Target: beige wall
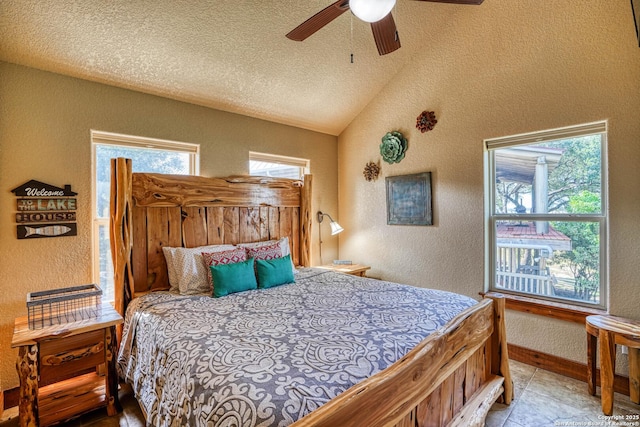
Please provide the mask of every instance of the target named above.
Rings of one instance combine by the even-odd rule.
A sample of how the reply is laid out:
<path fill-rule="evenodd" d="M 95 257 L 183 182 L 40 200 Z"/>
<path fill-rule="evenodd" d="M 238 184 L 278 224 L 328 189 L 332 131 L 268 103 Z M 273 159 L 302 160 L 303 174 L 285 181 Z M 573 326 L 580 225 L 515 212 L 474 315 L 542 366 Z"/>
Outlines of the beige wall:
<path fill-rule="evenodd" d="M 162 98 L 0 62 L 0 387 L 7 389 L 18 385 L 14 364 L 17 353 L 10 346 L 14 317 L 26 314 L 25 297 L 30 292 L 91 282 L 91 162 L 90 129 L 197 143 L 201 144 L 201 174 L 205 176 L 222 176 L 248 173 L 248 150 L 307 158 L 311 160 L 311 170 L 314 176 L 313 212 L 320 209 L 337 214 L 337 141 L 336 137 L 169 100 Z M 78 194 L 78 236 L 46 239 L 16 240 L 15 196 L 9 191 L 31 179 L 36 179 L 59 187 L 69 183 Z M 337 257 L 337 239 L 326 238 L 323 247 L 325 259 Z M 314 220 L 312 239 L 313 260 L 318 263 L 317 224 Z"/>
<path fill-rule="evenodd" d="M 454 291 L 477 298 L 484 285 L 483 184 L 483 139 L 609 119 L 609 219 L 610 313 L 640 319 L 640 280 L 637 267 L 640 257 L 640 220 L 640 52 L 628 1 L 593 0 L 580 2 L 569 0 L 488 0 L 472 11 L 460 8 L 449 31 L 425 41 L 424 50 L 409 63 L 339 136 L 339 182 L 340 222 L 346 231 L 340 235 L 340 257 L 372 265 L 371 275 L 403 283 Z M 578 325 L 510 311 L 507 316 L 509 342 L 584 363 L 586 359 L 584 328 Z M 385 176 L 432 171 L 435 224 L 430 227 L 386 226 Z M 380 138 L 390 130 L 400 130 L 410 139 L 406 158 L 399 164 L 389 165 L 382 162 L 382 176 L 375 182 L 365 182 L 362 173 L 365 163 L 379 159 Z M 433 131 L 422 134 L 415 128 L 416 117 L 424 110 L 435 110 L 438 122 Z"/>

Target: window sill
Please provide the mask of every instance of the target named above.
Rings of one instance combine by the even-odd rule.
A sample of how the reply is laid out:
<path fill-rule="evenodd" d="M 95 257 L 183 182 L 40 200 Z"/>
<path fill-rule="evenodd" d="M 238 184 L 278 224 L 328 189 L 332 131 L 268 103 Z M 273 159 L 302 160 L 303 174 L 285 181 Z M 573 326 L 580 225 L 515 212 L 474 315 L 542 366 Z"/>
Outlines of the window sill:
<path fill-rule="evenodd" d="M 481 293 L 482 296 L 496 296 L 500 295 L 504 297 L 506 301 L 506 308 L 510 310 L 518 311 L 566 321 L 584 324 L 586 316 L 608 314 L 605 310 L 598 309 L 556 302 L 548 301 L 517 295 L 495 292 L 491 292 Z"/>

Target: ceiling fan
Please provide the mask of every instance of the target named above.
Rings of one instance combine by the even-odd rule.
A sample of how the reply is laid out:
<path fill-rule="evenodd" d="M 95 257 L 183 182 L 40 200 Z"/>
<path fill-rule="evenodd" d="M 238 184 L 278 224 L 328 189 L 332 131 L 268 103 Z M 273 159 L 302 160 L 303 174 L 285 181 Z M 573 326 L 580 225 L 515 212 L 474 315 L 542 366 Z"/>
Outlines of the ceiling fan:
<path fill-rule="evenodd" d="M 374 38 L 380 55 L 388 54 L 400 48 L 400 42 L 394 20 L 391 12 L 397 0 L 338 0 L 302 23 L 285 36 L 290 39 L 296 41 L 303 41 L 345 12 L 350 9 L 355 16 L 366 22 L 370 22 Z M 417 0 L 424 1 L 459 4 L 480 5 L 484 0 Z"/>

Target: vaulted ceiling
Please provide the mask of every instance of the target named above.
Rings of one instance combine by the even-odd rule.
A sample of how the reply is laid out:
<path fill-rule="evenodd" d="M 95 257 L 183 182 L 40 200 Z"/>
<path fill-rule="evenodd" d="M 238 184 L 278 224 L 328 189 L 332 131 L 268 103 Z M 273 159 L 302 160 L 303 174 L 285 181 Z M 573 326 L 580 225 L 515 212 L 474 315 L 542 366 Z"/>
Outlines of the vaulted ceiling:
<path fill-rule="evenodd" d="M 441 35 L 444 29 L 455 25 L 458 14 L 476 13 L 486 5 L 474 6 L 399 0 L 393 12 L 403 48 L 384 56 L 378 55 L 369 25 L 346 13 L 303 42 L 291 41 L 284 36 L 300 23 L 330 4 L 333 0 L 221 0 L 217 1 L 163 0 L 76 0 L 54 1 L 28 0 L 1 0 L 0 5 L 0 60 L 152 94 L 222 110 L 336 135 L 340 133 L 412 57 L 429 55 L 431 45 L 448 42 Z"/>

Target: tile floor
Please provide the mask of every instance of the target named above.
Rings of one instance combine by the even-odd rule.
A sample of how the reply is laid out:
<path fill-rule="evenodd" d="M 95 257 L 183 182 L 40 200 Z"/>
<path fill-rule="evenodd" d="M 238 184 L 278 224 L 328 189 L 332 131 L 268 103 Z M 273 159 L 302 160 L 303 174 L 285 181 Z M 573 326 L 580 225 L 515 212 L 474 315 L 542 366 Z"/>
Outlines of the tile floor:
<path fill-rule="evenodd" d="M 625 424 L 612 418 L 604 417 L 601 411 L 600 392 L 598 387 L 596 397 L 588 394 L 586 383 L 556 374 L 521 363 L 514 361 L 509 361 L 514 385 L 515 400 L 508 406 L 499 403 L 494 404 L 486 419 L 486 427 L 522 427 L 587 426 L 609 426 L 640 425 L 640 420 L 633 421 L 629 424 Z M 614 416 L 636 415 L 640 414 L 640 406 L 631 402 L 628 396 L 616 393 L 614 397 Z"/>
<path fill-rule="evenodd" d="M 545 371 L 519 362 L 511 361 L 511 367 L 515 390 L 515 398 L 510 406 L 494 404 L 486 420 L 486 427 L 534 427 L 577 426 L 640 426 L 640 420 L 617 420 L 613 418 L 608 419 L 602 416 L 599 394 L 595 397 L 588 395 L 586 383 Z M 144 427 L 144 419 L 137 403 L 129 387 L 123 387 L 120 393 L 120 400 L 124 410 L 117 416 L 107 418 L 105 409 L 95 411 L 66 424 L 72 427 Z M 640 406 L 631 402 L 627 396 L 616 394 L 614 402 L 614 416 L 636 415 L 640 414 Z M 18 427 L 17 408 L 6 410 L 0 421 L 0 427 Z"/>

